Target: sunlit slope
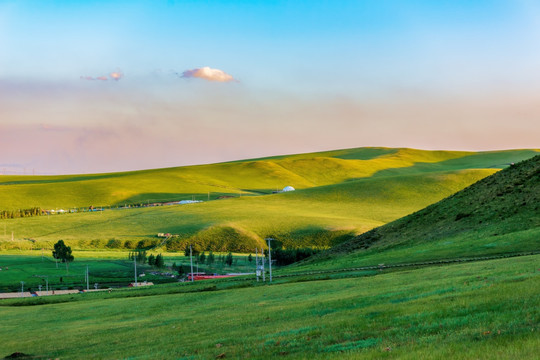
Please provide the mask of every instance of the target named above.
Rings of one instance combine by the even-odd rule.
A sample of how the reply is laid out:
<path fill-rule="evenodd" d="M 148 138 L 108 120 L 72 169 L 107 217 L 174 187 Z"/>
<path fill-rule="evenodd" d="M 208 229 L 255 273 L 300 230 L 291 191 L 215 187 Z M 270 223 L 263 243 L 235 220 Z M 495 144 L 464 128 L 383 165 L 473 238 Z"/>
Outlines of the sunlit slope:
<path fill-rule="evenodd" d="M 88 247 L 104 247 L 110 239 L 120 240 L 125 243 L 132 240 L 156 239 L 157 232 L 178 234 L 180 238 L 169 241 L 166 245 L 170 250 L 180 250 L 189 242 L 196 242 L 210 246 L 217 241 L 230 241 L 231 236 L 250 249 L 263 244 L 262 239 L 271 235 L 289 246 L 330 246 L 415 211 L 454 193 L 496 171 L 492 169 L 484 169 L 372 178 L 364 178 L 339 184 L 300 190 L 290 193 L 236 198 L 186 205 L 107 211 L 96 213 L 83 213 L 4 220 L 7 231 L 7 245 L 12 231 L 17 239 L 31 238 L 39 242 L 50 243 L 60 238 L 75 246 Z M 246 250 L 239 247 L 232 247 L 237 250 Z"/>
<path fill-rule="evenodd" d="M 0 176 L 0 210 L 36 207 L 50 209 L 76 207 L 116 205 L 197 198 L 203 200 L 216 198 L 221 195 L 255 194 L 268 193 L 288 185 L 301 189 L 337 184 L 347 181 L 377 176 L 413 175 L 424 172 L 470 169 L 501 168 L 512 162 L 516 162 L 534 155 L 535 150 L 519 150 L 475 153 L 450 151 L 427 151 L 411 149 L 358 148 L 316 153 L 274 157 L 206 165 L 107 174 L 52 176 Z"/>
<path fill-rule="evenodd" d="M 488 255 L 540 250 L 540 155 L 498 172 L 447 198 L 422 210 L 393 222 L 365 233 L 332 249 L 320 259 L 311 261 L 303 266 L 320 268 L 327 267 L 348 267 L 382 263 L 389 263 Z"/>

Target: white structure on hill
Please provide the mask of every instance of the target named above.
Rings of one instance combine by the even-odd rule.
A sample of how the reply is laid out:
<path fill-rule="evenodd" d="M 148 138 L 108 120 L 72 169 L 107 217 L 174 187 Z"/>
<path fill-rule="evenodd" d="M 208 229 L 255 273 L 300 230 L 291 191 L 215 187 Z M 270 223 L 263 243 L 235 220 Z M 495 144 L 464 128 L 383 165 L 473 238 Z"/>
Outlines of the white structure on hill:
<path fill-rule="evenodd" d="M 295 188 L 291 186 L 285 186 L 287 187 L 283 188 L 282 192 L 286 192 L 295 191 Z"/>

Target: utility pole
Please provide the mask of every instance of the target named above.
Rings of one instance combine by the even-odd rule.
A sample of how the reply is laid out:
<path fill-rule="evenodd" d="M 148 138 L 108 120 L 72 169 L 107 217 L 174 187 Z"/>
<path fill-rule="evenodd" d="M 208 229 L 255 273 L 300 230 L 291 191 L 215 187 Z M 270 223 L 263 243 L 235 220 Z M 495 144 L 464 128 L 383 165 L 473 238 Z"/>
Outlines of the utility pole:
<path fill-rule="evenodd" d="M 264 256 L 263 249 L 261 249 L 261 261 L 262 265 L 261 263 L 262 277 L 262 281 L 265 282 L 265 271 L 264 266 L 265 260 Z"/>
<path fill-rule="evenodd" d="M 275 240 L 272 238 L 267 238 L 268 245 L 269 259 L 269 266 L 270 280 L 270 284 L 272 281 L 272 270 L 271 249 L 271 241 Z"/>
<path fill-rule="evenodd" d="M 42 278 L 42 279 L 46 281 L 46 287 L 47 295 L 49 295 L 48 284 L 48 276 L 46 275 L 34 275 L 34 277 Z M 40 292 L 41 290 L 41 285 L 39 285 L 40 287 Z"/>
<path fill-rule="evenodd" d="M 87 264 L 86 272 L 87 288 L 88 291 L 89 289 L 89 269 Z"/>
<path fill-rule="evenodd" d="M 192 247 L 190 244 L 190 257 L 191 273 L 191 282 L 195 281 L 194 280 L 193 268 L 192 253 Z"/>
<path fill-rule="evenodd" d="M 21 282 L 21 297 L 24 297 L 24 283 L 26 282 L 22 281 Z"/>
<path fill-rule="evenodd" d="M 260 273 L 259 267 L 258 254 L 258 250 L 256 247 L 255 251 L 256 249 L 256 274 L 257 282 L 259 282 L 259 271 Z"/>
<path fill-rule="evenodd" d="M 137 272 L 136 261 L 136 259 L 137 261 L 136 256 L 134 256 L 134 265 L 135 281 L 135 286 L 138 287 L 137 276 Z"/>

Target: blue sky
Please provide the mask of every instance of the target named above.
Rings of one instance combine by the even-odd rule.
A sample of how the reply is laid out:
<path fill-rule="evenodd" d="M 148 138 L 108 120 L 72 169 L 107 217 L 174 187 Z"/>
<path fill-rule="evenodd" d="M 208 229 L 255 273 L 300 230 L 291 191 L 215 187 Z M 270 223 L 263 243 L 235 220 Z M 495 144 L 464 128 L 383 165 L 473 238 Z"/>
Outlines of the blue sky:
<path fill-rule="evenodd" d="M 297 152 L 364 146 L 403 146 L 436 149 L 490 149 L 538 147 L 538 92 L 540 85 L 540 6 L 534 1 L 116 1 L 17 1 L 0 1 L 0 162 L 14 172 L 27 167 L 46 173 L 109 171 L 192 164 Z M 208 76 L 215 69 L 235 80 L 218 83 Z M 139 140 L 142 134 L 148 143 L 167 143 L 142 151 Z M 88 150 L 90 144 L 109 151 Z M 120 74 L 116 82 L 113 73 Z"/>

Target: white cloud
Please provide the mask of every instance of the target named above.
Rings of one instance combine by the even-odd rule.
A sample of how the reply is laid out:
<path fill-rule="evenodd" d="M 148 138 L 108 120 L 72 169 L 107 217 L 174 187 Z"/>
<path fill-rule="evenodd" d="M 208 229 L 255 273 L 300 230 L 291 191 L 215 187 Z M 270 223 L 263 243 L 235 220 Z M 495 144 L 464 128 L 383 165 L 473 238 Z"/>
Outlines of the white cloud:
<path fill-rule="evenodd" d="M 208 81 L 223 82 L 229 82 L 236 81 L 232 76 L 219 69 L 213 69 L 209 67 L 204 67 L 183 71 L 181 78 L 198 78 L 203 79 Z"/>

